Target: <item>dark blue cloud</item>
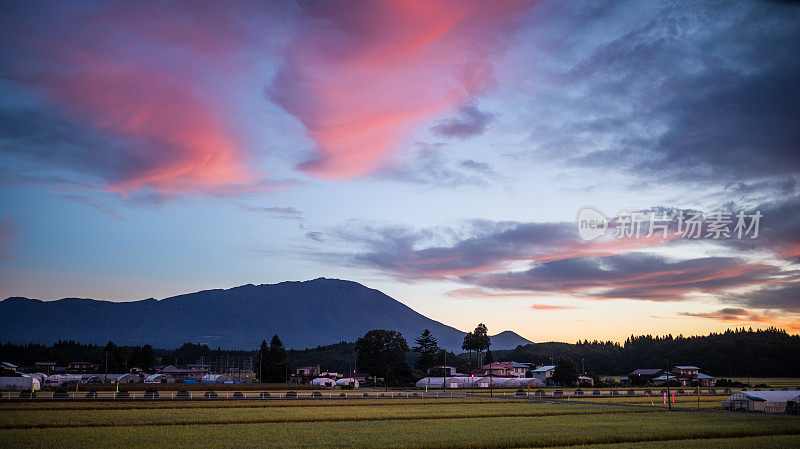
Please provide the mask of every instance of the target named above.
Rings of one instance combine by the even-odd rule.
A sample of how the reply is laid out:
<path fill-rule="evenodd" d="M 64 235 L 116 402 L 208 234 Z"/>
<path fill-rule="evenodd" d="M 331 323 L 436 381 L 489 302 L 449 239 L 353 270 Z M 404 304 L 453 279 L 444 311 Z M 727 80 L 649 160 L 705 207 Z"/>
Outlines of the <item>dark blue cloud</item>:
<path fill-rule="evenodd" d="M 441 136 L 462 139 L 479 135 L 484 133 L 488 125 L 493 121 L 494 117 L 492 114 L 479 110 L 476 106 L 469 104 L 459 108 L 458 116 L 438 122 L 432 129 L 433 132 Z"/>
<path fill-rule="evenodd" d="M 588 10 L 568 5 L 542 7 L 539 15 L 550 13 L 544 28 L 529 39 L 545 38 L 546 55 L 543 93 L 530 102 L 533 149 L 527 155 L 537 160 L 557 160 L 568 166 L 622 170 L 633 175 L 632 182 L 638 180 L 662 183 L 690 182 L 721 186 L 740 181 L 770 192 L 785 190 L 800 171 L 800 44 L 800 4 L 792 2 L 688 2 L 648 4 L 644 2 L 590 2 Z"/>

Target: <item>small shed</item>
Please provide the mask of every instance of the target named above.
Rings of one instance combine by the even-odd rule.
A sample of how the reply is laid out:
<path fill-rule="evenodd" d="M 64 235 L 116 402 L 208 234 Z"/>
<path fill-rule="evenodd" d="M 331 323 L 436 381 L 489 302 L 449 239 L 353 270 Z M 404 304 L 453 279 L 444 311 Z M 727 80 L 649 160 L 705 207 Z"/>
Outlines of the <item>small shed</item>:
<path fill-rule="evenodd" d="M 735 410 L 758 411 L 769 413 L 796 413 L 800 399 L 800 390 L 789 390 L 787 391 L 741 391 L 730 396 L 721 404 L 724 409 Z"/>
<path fill-rule="evenodd" d="M 319 377 L 321 378 L 316 378 L 311 381 L 311 385 L 320 386 L 328 388 L 332 387 L 336 385 L 336 383 L 334 380 L 327 378 Z"/>
<path fill-rule="evenodd" d="M 7 374 L 13 374 L 17 372 L 18 368 L 18 366 L 9 362 L 0 362 L 0 372 Z"/>

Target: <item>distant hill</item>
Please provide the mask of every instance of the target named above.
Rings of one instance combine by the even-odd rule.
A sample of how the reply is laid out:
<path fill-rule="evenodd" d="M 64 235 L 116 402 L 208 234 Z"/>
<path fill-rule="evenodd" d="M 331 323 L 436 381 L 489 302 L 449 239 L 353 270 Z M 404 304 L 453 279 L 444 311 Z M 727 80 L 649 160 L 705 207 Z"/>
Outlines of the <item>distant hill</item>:
<path fill-rule="evenodd" d="M 414 338 L 427 328 L 439 339 L 440 345 L 460 352 L 464 332 L 426 317 L 381 292 L 351 281 L 320 278 L 303 282 L 282 282 L 277 284 L 245 285 L 228 289 L 207 290 L 159 300 L 151 299 L 126 302 L 114 302 L 89 299 L 68 298 L 52 301 L 13 297 L 0 302 L 0 341 L 19 343 L 48 343 L 68 339 L 89 343 L 103 344 L 109 341 L 127 345 L 149 344 L 158 348 L 175 348 L 186 342 L 204 343 L 213 348 L 252 349 L 277 332 L 288 348 L 304 348 L 355 340 L 371 329 L 392 329 L 401 331 L 412 347 Z M 492 337 L 492 349 L 511 349 L 530 342 L 512 331 L 506 331 Z"/>

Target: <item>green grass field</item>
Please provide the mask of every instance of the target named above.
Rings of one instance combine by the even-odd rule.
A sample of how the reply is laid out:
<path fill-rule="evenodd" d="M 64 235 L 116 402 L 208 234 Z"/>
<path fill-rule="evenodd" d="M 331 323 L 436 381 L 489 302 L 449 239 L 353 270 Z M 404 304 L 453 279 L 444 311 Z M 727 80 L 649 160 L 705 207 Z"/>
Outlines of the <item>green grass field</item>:
<path fill-rule="evenodd" d="M 629 397 L 605 398 L 591 398 L 571 399 L 575 401 L 609 404 L 617 404 L 636 405 L 650 407 L 667 408 L 663 401 L 663 396 L 658 393 L 649 397 Z M 708 410 L 721 408 L 721 402 L 726 399 L 729 395 L 718 395 L 716 396 L 701 396 L 699 401 L 700 409 Z M 676 396 L 674 406 L 679 408 L 698 409 L 698 401 L 696 396 Z"/>
<path fill-rule="evenodd" d="M 731 380 L 746 383 L 749 381 L 750 385 L 754 385 L 765 384 L 771 387 L 776 388 L 800 389 L 800 378 L 755 378 L 735 377 Z"/>
<path fill-rule="evenodd" d="M 338 447 L 415 448 L 494 448 L 568 446 L 579 445 L 583 448 L 685 448 L 800 447 L 800 418 L 795 417 L 716 412 L 667 412 L 661 407 L 641 407 L 626 405 L 629 398 L 620 398 L 618 404 L 530 402 L 523 400 L 355 400 L 136 402 L 44 402 L 0 404 L 0 448 L 44 448 L 123 447 L 130 448 L 171 447 L 177 449 L 193 447 L 213 448 L 222 447 L 252 448 L 275 447 L 298 448 Z"/>

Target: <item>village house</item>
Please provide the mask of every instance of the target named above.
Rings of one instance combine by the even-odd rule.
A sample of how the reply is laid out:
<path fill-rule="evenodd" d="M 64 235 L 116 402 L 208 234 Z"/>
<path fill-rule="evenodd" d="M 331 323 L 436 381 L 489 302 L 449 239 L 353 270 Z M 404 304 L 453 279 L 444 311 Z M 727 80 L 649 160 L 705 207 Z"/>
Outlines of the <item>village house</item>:
<path fill-rule="evenodd" d="M 542 365 L 532 370 L 532 377 L 537 379 L 541 381 L 545 385 L 552 385 L 553 383 L 552 379 L 555 369 L 555 365 Z"/>
<path fill-rule="evenodd" d="M 16 374 L 18 369 L 17 365 L 15 365 L 9 362 L 0 362 L 0 374 L 5 375 L 12 375 Z"/>
<path fill-rule="evenodd" d="M 55 373 L 56 363 L 54 362 L 35 362 L 34 367 L 35 371 L 41 372 L 48 375 Z"/>
<path fill-rule="evenodd" d="M 668 381 L 683 386 L 689 387 L 694 386 L 709 387 L 713 387 L 715 383 L 715 377 L 701 373 L 699 368 L 695 366 L 681 365 L 673 367 L 669 370 L 655 369 L 638 369 L 627 375 L 632 386 L 649 384 L 658 385 L 666 385 Z"/>
<path fill-rule="evenodd" d="M 526 377 L 526 373 L 531 370 L 531 366 L 529 364 L 510 361 L 504 362 L 495 362 L 481 366 L 483 367 L 472 370 L 470 374 L 478 376 L 483 376 L 512 377 L 521 378 Z"/>
<path fill-rule="evenodd" d="M 628 379 L 631 385 L 635 386 L 640 385 L 644 385 L 652 382 L 653 379 L 659 377 L 663 373 L 663 369 L 638 369 L 628 374 Z"/>
<path fill-rule="evenodd" d="M 187 381 L 198 381 L 207 371 L 184 368 L 180 368 L 173 365 L 168 365 L 160 370 L 160 373 L 169 376 L 175 382 L 179 383 Z"/>
<path fill-rule="evenodd" d="M 309 365 L 307 366 L 303 366 L 296 368 L 295 373 L 290 375 L 290 382 L 297 384 L 303 384 L 310 383 L 314 379 L 320 376 L 321 370 L 320 365 Z"/>
<path fill-rule="evenodd" d="M 681 386 L 694 386 L 698 385 L 702 387 L 713 387 L 715 383 L 715 377 L 701 373 L 699 368 L 695 366 L 675 366 L 670 371 L 670 380 L 674 378 Z"/>
<path fill-rule="evenodd" d="M 67 372 L 71 374 L 88 374 L 95 373 L 99 370 L 99 365 L 89 362 L 84 362 L 70 362 L 67 366 Z"/>

